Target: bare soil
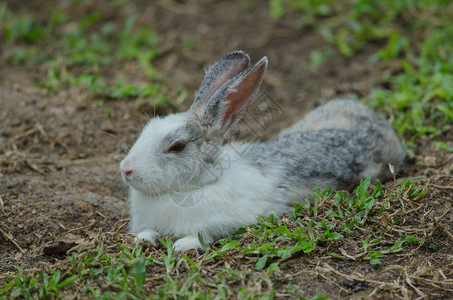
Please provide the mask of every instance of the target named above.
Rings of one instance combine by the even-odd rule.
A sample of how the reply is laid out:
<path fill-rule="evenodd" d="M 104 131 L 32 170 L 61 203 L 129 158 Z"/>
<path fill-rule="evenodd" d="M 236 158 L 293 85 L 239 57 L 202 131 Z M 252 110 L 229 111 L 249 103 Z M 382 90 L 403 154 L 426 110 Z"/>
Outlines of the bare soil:
<path fill-rule="evenodd" d="M 0 63 L 0 274 L 17 275 L 17 264 L 24 269 L 43 270 L 51 268 L 68 257 L 67 251 L 75 247 L 84 239 L 95 234 L 118 233 L 111 239 L 112 244 L 124 238 L 128 216 L 127 194 L 118 170 L 123 147 L 114 136 L 131 146 L 149 117 L 155 113 L 154 108 L 134 101 L 107 101 L 103 107 L 87 99 L 87 91 L 73 86 L 52 94 L 36 86 L 37 78 L 43 75 L 39 67 L 14 65 L 4 59 Z M 146 25 L 156 31 L 163 51 L 154 61 L 156 68 L 167 76 L 168 85 L 183 86 L 190 91 L 195 91 L 203 77 L 203 68 L 231 50 L 241 49 L 249 53 L 253 61 L 267 55 L 270 63 L 263 88 L 284 112 L 263 130 L 255 129 L 260 139 L 270 138 L 283 128 L 301 118 L 307 111 L 332 98 L 350 94 L 367 96 L 372 88 L 381 86 L 381 78 L 399 71 L 399 65 L 389 62 L 370 65 L 367 58 L 381 45 L 372 44 L 349 60 L 336 53 L 331 60 L 319 69 L 301 68 L 302 63 L 307 61 L 311 52 L 327 46 L 316 28 L 298 28 L 298 18 L 290 16 L 279 21 L 271 20 L 268 14 L 268 1 L 250 2 L 251 8 L 246 7 L 239 1 L 137 1 L 120 10 L 114 10 L 100 1 L 95 5 L 81 5 L 81 10 L 103 10 L 103 16 L 113 20 L 123 20 L 129 15 L 136 15 L 139 25 Z M 404 252 L 387 256 L 380 266 L 373 266 L 367 261 L 352 256 L 362 251 L 353 239 L 346 239 L 338 246 L 352 257 L 344 260 L 334 260 L 327 255 L 322 257 L 299 255 L 283 263 L 275 274 L 275 287 L 282 288 L 290 282 L 302 288 L 299 295 L 309 297 L 322 294 L 335 299 L 365 298 L 386 299 L 395 297 L 445 299 L 453 299 L 453 216 L 452 211 L 453 197 L 452 154 L 431 146 L 428 138 L 417 139 L 416 157 L 410 159 L 399 176 L 414 178 L 414 182 L 427 188 L 427 194 L 415 202 L 400 203 L 409 213 L 400 216 L 400 232 L 416 234 L 426 241 L 437 245 L 437 252 L 425 247 L 404 246 Z M 111 76 L 120 74 L 127 79 L 139 82 L 148 80 L 135 75 L 138 66 L 123 64 L 110 71 Z M 10 1 L 10 10 L 39 9 L 39 1 Z M 0 275 L 0 289 L 9 281 Z M 184 111 L 190 104 L 190 98 L 185 105 L 174 109 Z M 374 230 L 370 227 L 364 229 L 363 237 Z M 391 181 L 385 185 L 390 190 L 396 185 Z M 188 43 L 194 46 L 191 51 L 183 47 Z M 110 115 L 106 115 L 106 106 L 113 108 Z M 447 142 L 453 138 L 451 134 L 442 138 Z M 426 225 L 422 226 L 420 220 L 423 216 Z M 424 166 L 417 165 L 418 160 L 424 162 Z M 0 51 L 8 50 L 0 45 Z"/>

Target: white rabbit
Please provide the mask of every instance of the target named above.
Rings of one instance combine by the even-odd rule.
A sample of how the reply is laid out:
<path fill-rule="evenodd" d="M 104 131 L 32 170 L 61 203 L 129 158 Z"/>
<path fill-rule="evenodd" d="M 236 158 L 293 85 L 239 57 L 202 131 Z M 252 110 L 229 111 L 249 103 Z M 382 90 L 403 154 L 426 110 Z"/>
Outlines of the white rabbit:
<path fill-rule="evenodd" d="M 291 208 L 294 202 L 301 202 L 312 198 L 315 187 L 342 189 L 358 183 L 361 178 L 370 177 L 383 179 L 389 177 L 388 163 L 392 163 L 397 171 L 404 159 L 404 152 L 396 135 L 387 122 L 378 117 L 366 107 L 351 100 L 333 101 L 313 111 L 302 120 L 283 132 L 278 138 L 263 143 L 222 145 L 222 140 L 232 125 L 238 122 L 255 97 L 261 85 L 268 62 L 266 56 L 250 68 L 249 56 L 240 50 L 228 54 L 209 68 L 200 88 L 195 94 L 194 102 L 189 111 L 151 119 L 120 166 L 123 179 L 130 187 L 131 231 L 137 234 L 138 239 L 155 243 L 156 237 L 170 235 L 179 238 L 173 245 L 176 252 L 202 248 L 198 237 L 200 233 L 206 243 L 210 243 L 233 233 L 236 227 L 255 223 L 258 216 L 266 217 L 272 214 L 280 216 Z"/>

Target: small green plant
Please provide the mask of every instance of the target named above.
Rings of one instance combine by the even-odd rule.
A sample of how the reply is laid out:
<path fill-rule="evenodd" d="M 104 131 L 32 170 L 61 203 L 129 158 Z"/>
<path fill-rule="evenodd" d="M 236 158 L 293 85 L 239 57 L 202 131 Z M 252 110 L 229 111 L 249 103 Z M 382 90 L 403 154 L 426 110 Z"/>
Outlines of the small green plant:
<path fill-rule="evenodd" d="M 168 239 L 161 239 L 160 241 L 165 248 L 167 249 L 167 253 L 163 258 L 167 274 L 171 274 L 173 271 L 178 260 L 178 259 L 173 256 L 173 243 L 170 239 L 166 238 Z"/>
<path fill-rule="evenodd" d="M 379 108 L 395 116 L 393 125 L 401 137 L 405 138 L 409 156 L 414 157 L 415 140 L 422 135 L 428 135 L 438 147 L 451 152 L 453 147 L 440 140 L 435 140 L 451 130 L 453 122 L 453 78 L 450 71 L 453 67 L 452 53 L 453 29 L 450 20 L 450 13 L 453 8 L 453 2 L 440 0 L 434 1 L 419 0 L 411 1 L 396 1 L 386 0 L 380 1 L 358 0 L 333 1 L 269 0 L 270 15 L 277 19 L 290 12 L 300 13 L 303 24 L 311 24 L 312 18 L 318 18 L 318 26 L 320 34 L 343 55 L 347 57 L 352 56 L 366 46 L 373 43 L 385 45 L 376 50 L 370 57 L 370 63 L 374 64 L 382 60 L 399 60 L 402 71 L 384 79 L 383 83 L 391 88 L 373 89 L 367 100 L 368 104 L 375 108 Z M 330 58 L 327 52 L 315 51 L 310 54 L 309 62 L 304 63 L 303 67 L 317 68 Z M 408 32 L 425 32 L 426 40 L 412 41 Z M 404 27 L 395 25 L 403 16 L 408 20 Z"/>
<path fill-rule="evenodd" d="M 426 194 L 426 189 L 420 186 L 417 186 L 405 178 L 400 188 L 398 189 L 398 193 L 400 193 L 404 197 L 408 199 L 414 199 L 422 197 Z"/>
<path fill-rule="evenodd" d="M 36 276 L 31 276 L 25 275 L 20 267 L 18 267 L 19 276 L 9 276 L 12 280 L 4 289 L 0 291 L 0 296 L 7 293 L 12 289 L 11 295 L 14 297 L 22 297 L 26 299 L 34 299 L 33 295 L 38 294 L 40 299 L 50 299 L 54 297 L 59 297 L 60 291 L 61 289 L 78 281 L 80 279 L 76 276 L 70 276 L 64 279 L 62 279 L 60 270 L 55 270 L 50 274 L 40 272 L 36 272 Z"/>
<path fill-rule="evenodd" d="M 82 16 L 67 15 L 58 11 L 52 11 L 46 21 L 39 21 L 31 14 L 15 14 L 9 10 L 6 4 L 0 4 L 0 28 L 4 28 L 4 33 L 0 37 L 12 49 L 9 59 L 16 64 L 26 64 L 39 65 L 44 75 L 39 77 L 38 85 L 47 89 L 52 92 L 58 91 L 68 86 L 75 86 L 83 88 L 87 93 L 87 98 L 121 99 L 119 100 L 137 99 L 150 101 L 157 107 L 165 108 L 179 104 L 186 99 L 186 91 L 178 91 L 178 95 L 170 94 L 169 89 L 162 87 L 165 76 L 155 69 L 152 62 L 160 52 L 157 36 L 149 27 L 136 27 L 134 17 L 129 17 L 121 24 L 105 21 L 101 13 L 97 12 Z M 140 75 L 147 78 L 151 83 L 140 86 L 124 81 L 120 74 L 112 77 L 109 70 L 112 66 L 129 63 L 139 68 Z M 65 26 L 71 29 L 63 32 L 60 28 Z"/>
<path fill-rule="evenodd" d="M 301 12 L 302 15 L 300 21 L 301 25 L 305 26 L 313 24 L 317 17 L 324 17 L 331 16 L 335 11 L 343 6 L 342 4 L 337 1 L 327 0 L 318 1 L 314 0 L 269 0 L 270 13 L 273 18 L 278 20 L 282 17 L 287 13 L 292 11 L 296 11 Z"/>
<path fill-rule="evenodd" d="M 330 48 L 323 48 L 323 49 L 311 51 L 308 62 L 302 64 L 302 67 L 305 68 L 314 69 L 318 69 L 322 66 L 332 57 L 333 53 L 332 49 Z"/>
<path fill-rule="evenodd" d="M 386 257 L 386 254 L 401 252 L 402 250 L 402 245 L 407 242 L 420 242 L 420 240 L 414 235 L 410 236 L 401 236 L 399 240 L 395 241 L 392 247 L 388 249 L 386 249 L 379 251 L 371 251 L 371 247 L 378 245 L 381 239 L 375 239 L 369 242 L 370 235 L 366 240 L 362 241 L 364 248 L 366 252 L 365 260 L 369 260 L 372 265 L 382 264 L 380 258 Z"/>

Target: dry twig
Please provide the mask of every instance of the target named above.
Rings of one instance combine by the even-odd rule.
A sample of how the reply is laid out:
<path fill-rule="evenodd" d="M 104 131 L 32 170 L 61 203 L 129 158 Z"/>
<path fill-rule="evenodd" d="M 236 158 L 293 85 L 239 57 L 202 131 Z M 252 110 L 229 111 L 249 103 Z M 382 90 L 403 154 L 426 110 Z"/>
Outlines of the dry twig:
<path fill-rule="evenodd" d="M 22 254 L 25 254 L 25 252 L 16 241 L 11 235 L 6 232 L 1 228 L 0 229 L 0 233 L 7 239 L 15 245 Z"/>
<path fill-rule="evenodd" d="M 434 184 L 431 184 L 429 185 L 437 189 L 446 190 L 453 190 L 453 186 L 442 186 Z"/>

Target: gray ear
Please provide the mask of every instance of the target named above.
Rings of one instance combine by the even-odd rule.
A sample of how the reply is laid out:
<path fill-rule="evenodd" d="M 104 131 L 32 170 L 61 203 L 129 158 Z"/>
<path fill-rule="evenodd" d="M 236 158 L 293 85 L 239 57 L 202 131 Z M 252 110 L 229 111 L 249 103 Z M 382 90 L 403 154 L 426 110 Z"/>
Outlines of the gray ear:
<path fill-rule="evenodd" d="M 242 51 L 235 51 L 225 55 L 221 60 L 220 60 L 210 66 L 200 87 L 195 94 L 194 100 L 191 109 L 194 110 L 205 106 L 219 88 L 229 80 L 250 67 L 250 57 Z"/>
<path fill-rule="evenodd" d="M 252 67 L 247 69 L 226 82 L 216 91 L 209 101 L 206 108 L 205 113 L 210 121 L 212 127 L 217 128 L 222 128 L 224 132 L 231 126 L 238 121 L 239 121 L 256 96 L 262 83 L 268 62 L 267 57 L 264 57 Z"/>

